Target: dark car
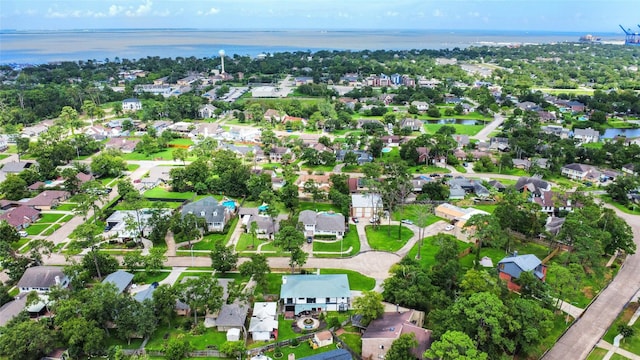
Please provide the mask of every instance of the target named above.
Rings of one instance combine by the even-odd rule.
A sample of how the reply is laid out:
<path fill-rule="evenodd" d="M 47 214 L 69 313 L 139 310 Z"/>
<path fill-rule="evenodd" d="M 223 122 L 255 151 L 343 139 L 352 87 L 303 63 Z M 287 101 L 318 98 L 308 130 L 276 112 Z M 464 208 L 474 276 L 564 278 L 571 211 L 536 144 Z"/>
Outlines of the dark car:
<path fill-rule="evenodd" d="M 440 175 L 441 174 L 434 173 L 429 175 L 431 177 L 439 177 Z"/>
<path fill-rule="evenodd" d="M 313 242 L 313 238 L 311 237 L 307 237 L 306 239 L 307 243 L 311 244 Z"/>
<path fill-rule="evenodd" d="M 359 221 L 357 217 L 353 217 L 352 220 L 354 223 L 358 223 Z"/>

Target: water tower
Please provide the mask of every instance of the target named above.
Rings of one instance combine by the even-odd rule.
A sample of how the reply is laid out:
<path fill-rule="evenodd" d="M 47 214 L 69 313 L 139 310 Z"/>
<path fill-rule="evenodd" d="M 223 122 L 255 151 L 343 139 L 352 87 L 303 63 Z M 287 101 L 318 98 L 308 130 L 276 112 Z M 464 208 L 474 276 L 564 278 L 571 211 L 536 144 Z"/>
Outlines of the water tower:
<path fill-rule="evenodd" d="M 221 59 L 221 74 L 223 74 L 225 73 L 224 64 L 224 60 L 225 52 L 222 48 L 218 53 Z"/>

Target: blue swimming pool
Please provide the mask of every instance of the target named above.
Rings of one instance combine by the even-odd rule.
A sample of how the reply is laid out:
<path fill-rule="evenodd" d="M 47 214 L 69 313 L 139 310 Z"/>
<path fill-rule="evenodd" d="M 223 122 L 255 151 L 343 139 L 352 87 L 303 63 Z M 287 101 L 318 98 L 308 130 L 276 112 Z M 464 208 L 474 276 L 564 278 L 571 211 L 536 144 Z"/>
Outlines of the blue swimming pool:
<path fill-rule="evenodd" d="M 388 153 L 392 151 L 392 149 L 388 147 L 384 147 L 381 151 L 383 153 Z"/>
<path fill-rule="evenodd" d="M 236 205 L 235 201 L 232 200 L 222 201 L 222 205 L 232 210 L 235 210 L 236 206 Z"/>
<path fill-rule="evenodd" d="M 266 211 L 268 209 L 268 205 L 262 205 L 258 207 L 258 210 L 262 212 L 262 211 Z"/>

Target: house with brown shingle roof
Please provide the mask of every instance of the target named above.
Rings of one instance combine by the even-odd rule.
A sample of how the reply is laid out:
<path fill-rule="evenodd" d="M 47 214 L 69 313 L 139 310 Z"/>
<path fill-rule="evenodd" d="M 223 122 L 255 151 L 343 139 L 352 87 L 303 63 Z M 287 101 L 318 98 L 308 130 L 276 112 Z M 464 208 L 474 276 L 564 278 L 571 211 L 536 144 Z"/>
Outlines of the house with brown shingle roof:
<path fill-rule="evenodd" d="M 66 191 L 54 190 L 47 190 L 42 192 L 35 197 L 26 202 L 26 205 L 34 208 L 40 210 L 50 210 L 56 207 L 60 202 L 64 201 L 70 197 L 70 193 Z"/>
<path fill-rule="evenodd" d="M 392 344 L 396 340 L 403 334 L 413 333 L 419 345 L 411 350 L 412 354 L 418 359 L 422 360 L 424 352 L 430 347 L 432 341 L 431 334 L 431 330 L 422 328 L 424 317 L 424 313 L 416 310 L 407 310 L 409 311 L 386 312 L 379 318 L 372 321 L 367 327 L 362 336 L 362 359 L 384 359 Z"/>
<path fill-rule="evenodd" d="M 267 109 L 263 115 L 263 116 L 265 120 L 270 121 L 280 122 L 288 115 L 284 114 L 281 114 L 278 110 L 272 109 Z"/>
<path fill-rule="evenodd" d="M 20 205 L 20 206 L 12 208 L 1 214 L 0 215 L 0 221 L 5 221 L 17 230 L 21 230 L 27 227 L 32 223 L 38 220 L 40 216 L 40 211 L 28 206 Z"/>
<path fill-rule="evenodd" d="M 111 138 L 105 145 L 105 149 L 114 149 L 122 151 L 124 153 L 131 153 L 135 150 L 136 146 L 140 141 L 140 139 L 113 138 Z"/>

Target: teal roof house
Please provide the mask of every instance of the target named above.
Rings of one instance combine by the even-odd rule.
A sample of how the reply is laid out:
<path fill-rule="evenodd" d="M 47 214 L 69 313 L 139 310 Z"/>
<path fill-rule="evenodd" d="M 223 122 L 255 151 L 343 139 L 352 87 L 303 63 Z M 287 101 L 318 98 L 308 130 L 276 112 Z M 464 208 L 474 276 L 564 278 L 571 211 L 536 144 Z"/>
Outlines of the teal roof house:
<path fill-rule="evenodd" d="M 303 312 L 340 311 L 345 311 L 349 310 L 351 301 L 351 293 L 347 276 L 346 274 L 334 274 L 330 275 L 288 275 L 282 277 L 282 285 L 280 295 L 283 305 L 286 316 L 298 315 Z"/>

